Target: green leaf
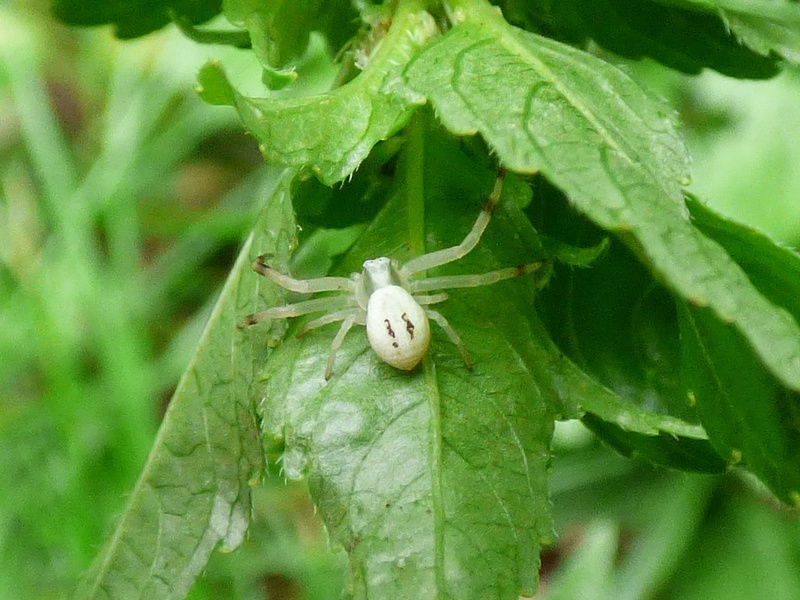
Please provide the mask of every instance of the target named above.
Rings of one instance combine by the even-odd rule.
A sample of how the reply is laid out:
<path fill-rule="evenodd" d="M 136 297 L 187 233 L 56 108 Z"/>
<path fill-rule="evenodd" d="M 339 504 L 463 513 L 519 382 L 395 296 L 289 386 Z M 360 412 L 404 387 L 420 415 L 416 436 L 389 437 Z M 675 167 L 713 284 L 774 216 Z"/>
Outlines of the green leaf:
<path fill-rule="evenodd" d="M 724 19 L 726 24 L 744 44 L 766 56 L 775 53 L 796 64 L 800 61 L 800 5 L 790 0 L 658 0 L 670 4 L 680 4 L 696 9 L 700 9 L 718 14 Z"/>
<path fill-rule="evenodd" d="M 669 206 L 682 210 L 679 182 L 689 179 L 686 149 L 674 130 L 674 117 L 669 108 L 652 98 L 620 70 L 595 57 L 565 45 L 509 26 L 496 12 L 480 0 L 459 0 L 465 19 L 414 59 L 405 71 L 409 86 L 429 98 L 445 126 L 458 135 L 481 133 L 509 169 L 525 173 L 541 172 L 568 192 L 579 183 L 586 190 L 597 189 L 594 196 L 611 196 L 600 204 L 609 213 L 625 209 L 621 186 L 634 183 L 636 175 L 658 185 Z"/>
<path fill-rule="evenodd" d="M 300 58 L 307 49 L 311 32 L 320 31 L 324 34 L 330 50 L 334 53 L 349 39 L 355 35 L 359 22 L 358 16 L 349 0 L 274 0 L 268 3 L 261 0 L 223 0 L 223 10 L 226 18 L 232 23 L 249 31 L 254 52 L 264 66 L 271 69 L 284 69 Z"/>
<path fill-rule="evenodd" d="M 657 465 L 687 471 L 702 473 L 723 473 L 729 466 L 714 449 L 702 427 L 689 425 L 677 419 L 652 413 L 644 413 L 659 430 L 655 435 L 648 435 L 621 427 L 614 423 L 600 410 L 586 413 L 582 419 L 583 423 L 603 440 L 625 457 L 643 459 Z M 637 407 L 629 404 L 626 408 L 629 413 L 636 413 Z"/>
<path fill-rule="evenodd" d="M 577 368 L 565 356 L 556 361 L 552 359 L 549 363 L 565 404 L 575 404 L 575 409 L 560 417 L 580 417 L 584 424 L 624 456 L 639 457 L 658 465 L 698 472 L 717 473 L 724 471 L 728 465 L 711 447 L 703 428 L 675 417 L 646 410 L 635 403 L 620 397 Z"/>
<path fill-rule="evenodd" d="M 182 599 L 218 544 L 229 551 L 242 543 L 250 517 L 250 486 L 261 474 L 263 457 L 254 416 L 257 390 L 251 384 L 257 371 L 284 328 L 279 325 L 268 331 L 261 330 L 258 337 L 238 332 L 236 322 L 259 294 L 259 280 L 251 275 L 248 257 L 251 253 L 274 252 L 280 264 L 286 264 L 294 233 L 288 186 L 292 173 L 287 173 L 270 194 L 253 235 L 248 239 L 211 315 L 194 358 L 180 382 L 165 417 L 155 445 L 114 534 L 109 539 L 75 594 L 78 599 L 121 598 Z M 273 304 L 278 301 L 274 289 L 264 292 Z"/>
<path fill-rule="evenodd" d="M 215 61 L 211 61 L 202 67 L 198 74 L 198 85 L 195 91 L 208 103 L 214 105 L 235 105 L 237 98 L 235 92 L 225 77 L 220 64 Z"/>
<path fill-rule="evenodd" d="M 721 472 L 727 465 L 709 443 L 694 408 L 690 406 L 680 374 L 680 343 L 674 302 L 667 292 L 621 243 L 614 240 L 604 255 L 588 269 L 570 269 L 557 265 L 549 285 L 540 294 L 537 305 L 548 333 L 567 356 L 553 366 L 565 381 L 571 381 L 570 392 L 579 406 L 567 416 L 580 417 L 589 428 L 625 456 L 636 456 L 663 466 L 703 472 Z M 527 209 L 538 230 L 548 235 L 558 234 L 571 245 L 594 244 L 604 233 L 568 207 L 565 197 L 540 178 L 534 194 L 535 202 Z"/>
<path fill-rule="evenodd" d="M 533 281 L 522 279 L 470 290 L 451 290 L 449 300 L 436 307 L 460 334 L 476 365 L 468 372 L 455 346 L 437 328 L 428 359 L 413 373 L 400 372 L 381 362 L 370 349 L 363 328 L 352 330 L 337 355 L 332 379 L 326 383 L 323 377 L 334 328 L 315 330 L 298 339 L 290 335 L 271 358 L 264 373 L 266 389 L 261 414 L 269 449 L 276 440 L 285 444 L 282 466 L 289 477 L 307 476 L 313 497 L 332 536 L 350 554 L 349 593 L 356 598 L 514 598 L 535 592 L 540 544 L 552 539 L 546 481 L 555 402 L 547 367 L 536 361 L 538 341 L 526 318 L 536 287 Z M 362 260 L 382 255 L 406 258 L 410 248 L 425 240 L 429 250 L 454 245 L 465 236 L 490 191 L 494 174 L 450 150 L 456 142 L 431 139 L 422 144 L 412 125 L 393 196 L 339 268 L 341 274 L 360 268 Z M 527 221 L 507 200 L 497 211 L 477 250 L 441 271 L 448 273 L 477 273 L 516 263 L 523 254 L 535 260 L 514 223 Z M 425 157 L 424 173 L 416 168 L 416 159 Z"/>
<path fill-rule="evenodd" d="M 747 342 L 735 328 L 717 319 L 706 309 L 686 305 L 681 312 L 681 331 L 684 344 L 684 372 L 697 404 L 698 411 L 715 447 L 732 462 L 742 462 L 765 482 L 780 500 L 800 507 L 800 394 L 784 387 L 770 374 L 753 354 Z"/>
<path fill-rule="evenodd" d="M 575 267 L 590 267 L 606 252 L 610 245 L 610 238 L 602 238 L 601 241 L 590 247 L 579 247 L 566 244 L 557 239 L 541 236 L 543 246 L 547 254 L 563 264 Z"/>
<path fill-rule="evenodd" d="M 160 29 L 171 22 L 171 12 L 180 17 L 183 22 L 194 24 L 203 23 L 220 13 L 222 0 L 54 0 L 53 11 L 58 18 L 68 24 L 85 26 L 114 24 L 116 36 L 125 39 L 136 38 Z"/>
<path fill-rule="evenodd" d="M 730 325 L 713 318 L 706 309 L 686 305 L 681 312 L 681 328 L 684 341 L 684 359 L 687 378 L 696 399 L 699 413 L 717 448 L 722 454 L 737 462 L 741 460 L 768 485 L 777 496 L 789 503 L 800 505 L 800 393 L 784 385 L 765 369 L 745 339 Z M 766 298 L 790 312 L 796 319 L 800 319 L 800 256 L 775 244 L 763 234 L 720 217 L 690 197 L 689 204 L 696 226 L 724 246 L 745 271 L 752 282 Z"/>
<path fill-rule="evenodd" d="M 650 57 L 670 67 L 686 73 L 696 74 L 705 68 L 711 68 L 729 76 L 743 78 L 766 78 L 774 75 L 780 70 L 776 59 L 757 53 L 741 43 L 717 13 L 708 13 L 680 6 L 666 5 L 656 0 L 563 0 L 555 2 L 551 0 L 506 0 L 500 3 L 510 21 L 522 23 L 543 33 L 574 45 L 585 45 L 590 38 L 604 48 L 631 59 Z"/>
<path fill-rule="evenodd" d="M 231 87 L 219 65 L 211 63 L 204 67 L 200 76 L 203 89 L 214 89 L 213 94 L 200 93 L 209 102 L 230 104 L 235 106 L 247 130 L 256 137 L 267 161 L 284 165 L 310 167 L 323 183 L 330 185 L 347 177 L 356 169 L 376 143 L 389 137 L 407 123 L 412 113 L 415 102 L 403 88 L 399 74 L 406 63 L 435 32 L 434 19 L 424 10 L 421 0 L 409 0 L 400 4 L 387 34 L 373 54 L 363 72 L 353 80 L 329 93 L 310 97 L 279 100 L 244 97 Z"/>
<path fill-rule="evenodd" d="M 687 195 L 687 204 L 695 226 L 706 235 L 720 244 L 745 272 L 748 278 L 761 294 L 773 303 L 789 312 L 800 323 L 800 255 L 795 251 L 777 244 L 766 235 L 757 230 L 720 216 L 693 196 Z"/>
<path fill-rule="evenodd" d="M 792 22 L 788 23 L 780 18 L 772 18 L 733 11 L 723 11 L 727 23 L 744 44 L 766 55 L 770 53 L 776 53 L 795 64 L 800 63 L 800 12 L 796 4 L 786 3 L 786 9 L 795 11 L 791 14 Z"/>
<path fill-rule="evenodd" d="M 404 142 L 403 135 L 397 135 L 384 142 L 379 142 L 348 180 L 346 188 L 351 195 L 344 199 L 338 196 L 336 189 L 323 185 L 317 178 L 311 177 L 297 182 L 297 192 L 294 206 L 299 224 L 303 230 L 315 227 L 332 227 L 341 228 L 369 222 L 375 217 L 385 203 L 386 198 L 392 188 L 396 186 L 394 175 L 398 156 Z"/>
<path fill-rule="evenodd" d="M 200 28 L 195 26 L 191 19 L 179 14 L 174 11 L 170 11 L 169 15 L 173 22 L 180 30 L 185 35 L 192 40 L 200 44 L 220 44 L 229 45 L 238 48 L 251 48 L 252 46 L 250 35 L 247 31 L 227 29 L 229 28 L 219 29 Z"/>
<path fill-rule="evenodd" d="M 410 63 L 406 73 L 410 87 L 428 96 L 447 128 L 460 135 L 480 132 L 509 168 L 524 172 L 540 171 L 567 194 L 571 203 L 602 228 L 619 233 L 674 294 L 698 305 L 709 306 L 718 317 L 735 325 L 765 364 L 783 383 L 800 390 L 800 329 L 795 321 L 761 296 L 723 249 L 691 226 L 678 184 L 686 181 L 686 158 L 683 146 L 675 134 L 668 110 L 643 92 L 623 73 L 591 55 L 508 26 L 489 6 L 478 0 L 459 0 L 453 4 L 455 14 L 466 19 Z"/>
<path fill-rule="evenodd" d="M 581 368 L 629 401 L 653 412 L 672 415 L 690 421 L 693 417 L 680 376 L 680 344 L 674 302 L 666 291 L 623 244 L 614 239 L 605 254 L 588 269 L 570 269 L 557 266 L 550 285 L 541 294 L 538 303 L 543 320 L 555 342 Z M 556 231 L 570 243 L 577 245 L 591 244 L 605 233 L 569 207 L 563 195 L 540 180 L 535 195 L 538 205 L 529 210 L 538 230 L 551 235 Z"/>

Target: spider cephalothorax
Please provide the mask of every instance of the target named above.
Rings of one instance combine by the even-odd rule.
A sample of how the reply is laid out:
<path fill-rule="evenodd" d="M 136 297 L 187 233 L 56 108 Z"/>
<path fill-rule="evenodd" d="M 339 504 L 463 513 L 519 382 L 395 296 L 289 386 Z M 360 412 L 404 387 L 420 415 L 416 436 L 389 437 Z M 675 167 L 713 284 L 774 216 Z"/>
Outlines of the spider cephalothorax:
<path fill-rule="evenodd" d="M 422 359 L 429 349 L 431 337 L 429 320 L 435 321 L 458 348 L 467 367 L 472 369 L 472 362 L 458 334 L 441 314 L 429 306 L 447 300 L 446 293 L 427 294 L 436 290 L 484 286 L 531 272 L 542 266 L 541 261 L 474 275 L 441 276 L 415 279 L 415 275 L 462 258 L 477 245 L 500 198 L 504 176 L 501 170 L 491 195 L 481 211 L 471 230 L 459 245 L 419 256 L 401 265 L 385 256 L 365 261 L 361 272 L 354 273 L 349 277 L 325 277 L 307 280 L 298 280 L 279 272 L 267 265 L 265 256 L 258 257 L 253 264 L 253 269 L 289 291 L 309 293 L 338 291 L 343 293 L 272 308 L 246 316 L 239 327 L 245 327 L 265 320 L 287 318 L 318 312 L 327 313 L 309 322 L 301 329 L 300 334 L 334 322 L 342 323 L 332 343 L 324 378 L 330 378 L 336 353 L 353 324 L 365 326 L 371 347 L 382 360 L 401 370 L 412 370 Z"/>

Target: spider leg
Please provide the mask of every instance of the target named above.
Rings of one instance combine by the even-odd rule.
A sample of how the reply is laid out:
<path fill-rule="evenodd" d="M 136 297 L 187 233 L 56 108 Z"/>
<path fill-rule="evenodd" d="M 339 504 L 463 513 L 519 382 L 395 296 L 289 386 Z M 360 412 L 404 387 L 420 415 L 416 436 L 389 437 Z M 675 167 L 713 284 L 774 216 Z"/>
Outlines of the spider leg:
<path fill-rule="evenodd" d="M 488 224 L 501 196 L 503 183 L 505 175 L 505 170 L 500 168 L 493 190 L 481 211 L 471 230 L 459 245 L 419 256 L 408 261 L 401 269 L 403 275 L 407 277 L 415 273 L 437 267 L 460 259 L 475 248 Z"/>
<path fill-rule="evenodd" d="M 473 366 L 473 363 L 460 337 L 443 315 L 434 310 L 426 309 L 428 316 L 433 320 L 444 330 L 451 342 L 457 346 L 467 369 L 472 370 Z"/>
<path fill-rule="evenodd" d="M 354 291 L 354 285 L 352 279 L 341 277 L 325 277 L 307 280 L 301 280 L 295 279 L 278 271 L 266 264 L 267 255 L 260 255 L 253 263 L 252 267 L 254 271 L 266 277 L 280 286 L 291 291 L 302 293 L 313 293 L 327 291 Z"/>
<path fill-rule="evenodd" d="M 474 275 L 458 275 L 433 277 L 410 282 L 409 286 L 411 293 L 425 292 L 433 290 L 476 287 L 490 285 L 508 279 L 520 276 L 535 271 L 545 264 L 544 262 L 535 262 Z"/>
<path fill-rule="evenodd" d="M 414 296 L 414 300 L 419 304 L 423 306 L 434 304 L 446 301 L 450 297 L 445 293 L 437 293 L 439 294 L 423 295 L 418 295 Z"/>
<path fill-rule="evenodd" d="M 330 351 L 324 376 L 326 381 L 330 380 L 336 354 L 341 347 L 343 343 L 344 338 L 358 318 L 358 313 L 354 312 L 347 316 L 344 320 L 331 345 Z"/>
<path fill-rule="evenodd" d="M 312 330 L 335 322 L 342 321 L 352 314 L 356 315 L 355 323 L 365 325 L 366 322 L 363 309 L 357 308 L 348 308 L 324 315 L 305 324 L 297 333 L 298 338 Z"/>
<path fill-rule="evenodd" d="M 245 316 L 237 325 L 240 330 L 251 325 L 268 320 L 288 318 L 299 316 L 315 312 L 335 310 L 347 305 L 348 301 L 347 296 L 332 296 L 303 301 L 283 306 L 279 306 Z"/>

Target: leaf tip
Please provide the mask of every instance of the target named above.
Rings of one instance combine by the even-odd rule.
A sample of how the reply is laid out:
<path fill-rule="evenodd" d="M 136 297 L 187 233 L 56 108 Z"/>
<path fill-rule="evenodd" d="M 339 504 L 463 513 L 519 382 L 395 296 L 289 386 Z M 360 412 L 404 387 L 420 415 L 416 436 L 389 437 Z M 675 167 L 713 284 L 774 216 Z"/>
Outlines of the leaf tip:
<path fill-rule="evenodd" d="M 236 102 L 236 97 L 235 92 L 228 80 L 219 62 L 215 60 L 211 60 L 202 66 L 198 74 L 198 84 L 195 89 L 202 99 L 206 102 L 213 105 L 225 105 L 234 106 Z"/>

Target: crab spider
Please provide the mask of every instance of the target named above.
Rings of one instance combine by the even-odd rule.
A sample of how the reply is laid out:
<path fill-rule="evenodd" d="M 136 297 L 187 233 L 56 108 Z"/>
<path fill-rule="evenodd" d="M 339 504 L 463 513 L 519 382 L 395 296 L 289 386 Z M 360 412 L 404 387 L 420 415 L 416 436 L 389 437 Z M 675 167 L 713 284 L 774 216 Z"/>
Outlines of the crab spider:
<path fill-rule="evenodd" d="M 253 270 L 287 290 L 308 294 L 320 292 L 343 292 L 339 295 L 321 297 L 272 308 L 246 316 L 238 325 L 242 328 L 267 320 L 289 318 L 317 312 L 327 313 L 303 325 L 298 335 L 334 322 L 342 323 L 332 342 L 325 372 L 325 380 L 330 379 L 336 354 L 352 326 L 357 324 L 365 327 L 370 345 L 379 358 L 396 368 L 410 372 L 428 352 L 431 338 L 430 320 L 436 322 L 457 347 L 468 369 L 472 369 L 472 361 L 460 337 L 443 315 L 429 307 L 447 299 L 447 293 L 427 293 L 438 290 L 484 286 L 532 272 L 544 263 L 538 262 L 509 267 L 481 274 L 443 276 L 415 279 L 415 275 L 460 259 L 476 247 L 500 199 L 504 175 L 501 169 L 491 194 L 470 231 L 460 244 L 413 258 L 401 266 L 398 262 L 385 257 L 364 261 L 362 272 L 346 277 L 327 277 L 305 280 L 295 279 L 276 270 L 266 264 L 267 255 L 260 256 L 253 262 Z"/>

